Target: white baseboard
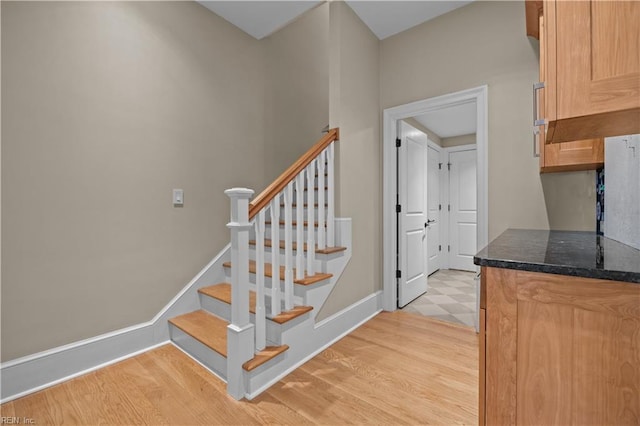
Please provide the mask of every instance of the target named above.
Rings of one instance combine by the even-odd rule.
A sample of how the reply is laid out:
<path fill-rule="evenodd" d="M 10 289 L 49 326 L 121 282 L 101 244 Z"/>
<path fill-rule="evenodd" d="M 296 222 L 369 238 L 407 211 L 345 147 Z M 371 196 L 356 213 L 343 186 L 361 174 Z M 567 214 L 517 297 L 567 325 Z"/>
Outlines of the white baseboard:
<path fill-rule="evenodd" d="M 107 361 L 80 371 L 76 371 L 66 376 L 60 378 L 28 389 L 20 393 L 14 394 L 2 399 L 0 403 L 4 403 L 30 394 L 86 374 L 119 362 L 170 343 L 170 341 L 166 341 L 129 353 L 119 357 L 110 359 Z M 55 361 L 51 362 L 51 359 L 47 359 L 42 363 L 55 364 Z M 5 381 L 5 372 L 3 371 L 2 381 Z M 74 355 L 78 355 L 75 352 L 73 355 L 67 354 L 70 358 Z M 68 366 L 71 362 L 65 362 Z M 38 369 L 39 365 L 35 367 Z M 37 361 L 33 360 L 32 363 Z"/>
<path fill-rule="evenodd" d="M 13 360 L 0 364 L 0 403 L 4 403 L 27 395 L 155 348 L 170 341 L 168 319 L 200 308 L 197 290 L 203 286 L 218 282 L 225 281 L 223 263 L 230 260 L 230 245 L 228 245 L 209 263 L 150 321 Z M 381 292 L 376 292 L 315 325 L 310 336 L 319 339 L 309 347 L 314 351 L 311 355 L 308 349 L 296 354 L 297 359 L 305 359 L 292 366 L 285 362 L 277 371 L 287 370 L 272 381 L 269 377 L 269 383 L 274 383 L 294 369 L 381 311 Z M 338 280 L 351 255 L 351 219 L 336 218 L 337 242 L 348 248 L 343 264 L 333 272 L 337 275 L 333 280 Z M 263 390 L 250 393 L 255 396 Z"/>
<path fill-rule="evenodd" d="M 229 259 L 230 245 L 227 245 L 218 255 L 195 276 L 151 321 L 84 340 L 55 348 L 0 364 L 0 403 L 7 402 L 65 381 L 164 344 L 170 340 L 167 319 L 199 308 L 197 289 L 204 285 L 223 281 L 224 277 L 222 264 Z"/>
<path fill-rule="evenodd" d="M 309 360 L 353 331 L 382 311 L 382 291 L 377 291 L 318 323 L 310 330 L 302 331 L 303 336 L 297 336 L 297 346 L 289 349 L 291 362 L 287 363 L 282 361 L 278 364 L 277 368 L 273 368 L 266 372 L 269 377 L 256 380 L 255 390 L 250 389 L 245 397 L 249 400 L 254 398 L 276 383 Z"/>

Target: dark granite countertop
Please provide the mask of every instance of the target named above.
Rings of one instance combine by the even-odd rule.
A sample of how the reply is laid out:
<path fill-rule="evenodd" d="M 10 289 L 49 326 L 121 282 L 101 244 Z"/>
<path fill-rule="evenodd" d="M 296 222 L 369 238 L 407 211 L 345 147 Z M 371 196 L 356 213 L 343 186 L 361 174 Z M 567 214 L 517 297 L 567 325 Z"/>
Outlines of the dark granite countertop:
<path fill-rule="evenodd" d="M 640 283 L 640 250 L 590 232 L 529 230 L 508 229 L 477 254 L 473 259 L 476 265 L 573 276 Z"/>

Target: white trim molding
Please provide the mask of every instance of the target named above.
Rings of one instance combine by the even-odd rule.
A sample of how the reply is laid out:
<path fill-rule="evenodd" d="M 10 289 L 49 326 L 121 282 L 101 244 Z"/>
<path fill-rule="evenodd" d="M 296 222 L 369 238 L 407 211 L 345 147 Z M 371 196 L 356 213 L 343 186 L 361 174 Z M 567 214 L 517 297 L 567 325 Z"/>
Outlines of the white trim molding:
<path fill-rule="evenodd" d="M 303 327 L 296 331 L 297 335 L 291 337 L 297 344 L 289 349 L 290 355 L 278 364 L 277 370 L 270 370 L 262 377 L 251 377 L 249 392 L 244 396 L 249 400 L 254 398 L 287 375 L 321 352 L 365 323 L 382 311 L 382 291 L 377 291 L 332 315 L 307 328 Z"/>
<path fill-rule="evenodd" d="M 383 110 L 383 136 L 382 140 L 383 160 L 383 308 L 388 311 L 397 310 L 396 261 L 397 233 L 396 234 L 397 220 L 395 207 L 396 203 L 397 173 L 396 152 L 395 142 L 397 135 L 397 121 L 449 107 L 472 102 L 476 102 L 477 120 L 476 126 L 478 210 L 477 245 L 478 249 L 487 245 L 488 233 L 488 85 L 478 87 L 390 108 Z"/>
<path fill-rule="evenodd" d="M 4 403 L 98 369 L 168 343 L 170 339 L 167 319 L 200 308 L 197 289 L 207 284 L 224 281 L 223 263 L 229 260 L 230 245 L 228 245 L 208 264 L 150 321 L 91 338 L 23 357 L 0 364 L 0 403 Z"/>

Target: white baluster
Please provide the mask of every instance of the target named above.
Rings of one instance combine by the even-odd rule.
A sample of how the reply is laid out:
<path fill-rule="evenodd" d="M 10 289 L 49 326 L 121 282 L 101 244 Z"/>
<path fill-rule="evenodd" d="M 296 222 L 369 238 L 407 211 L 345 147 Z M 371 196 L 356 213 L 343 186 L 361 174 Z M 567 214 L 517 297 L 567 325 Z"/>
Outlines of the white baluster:
<path fill-rule="evenodd" d="M 231 322 L 227 328 L 227 388 L 230 395 L 238 400 L 244 397 L 246 393 L 242 364 L 254 357 L 254 326 L 250 323 L 249 308 L 249 234 L 251 226 L 248 216 L 249 199 L 254 191 L 244 188 L 235 188 L 224 191 L 231 198 L 231 220 L 227 225 L 231 232 L 231 293 Z"/>
<path fill-rule="evenodd" d="M 275 316 L 281 313 L 280 292 L 280 261 L 279 256 L 280 228 L 279 224 L 280 218 L 280 194 L 271 201 L 271 220 L 272 260 L 271 296 L 271 315 Z"/>
<path fill-rule="evenodd" d="M 264 349 L 266 345 L 266 326 L 265 309 L 264 264 L 265 252 L 264 248 L 265 226 L 265 208 L 258 213 L 255 223 L 256 235 L 256 304 L 255 313 L 256 335 L 256 352 Z"/>
<path fill-rule="evenodd" d="M 284 191 L 284 221 L 285 257 L 284 261 L 285 265 L 284 294 L 284 306 L 286 311 L 293 309 L 293 240 L 292 209 L 292 198 L 293 184 L 291 181 L 286 187 Z"/>
<path fill-rule="evenodd" d="M 296 279 L 302 279 L 304 275 L 304 224 L 303 226 L 304 218 L 304 170 L 296 176 L 296 246 L 297 244 L 296 253 Z"/>
<path fill-rule="evenodd" d="M 322 249 L 326 248 L 325 243 L 325 202 L 325 167 L 326 155 L 325 157 L 326 149 L 318 157 L 318 177 L 317 181 L 318 193 L 318 207 L 317 216 L 318 228 L 317 234 L 318 248 Z"/>
<path fill-rule="evenodd" d="M 315 195 L 314 192 L 315 170 L 315 166 L 316 160 L 313 160 L 307 167 L 307 206 L 308 204 L 307 213 L 307 269 L 306 274 L 310 276 L 315 274 L 315 246 L 314 223 L 315 223 L 314 210 Z"/>
<path fill-rule="evenodd" d="M 334 142 L 332 142 L 327 149 L 327 185 L 328 189 L 327 198 L 327 247 L 335 247 L 335 223 L 334 200 L 335 194 L 334 179 Z"/>

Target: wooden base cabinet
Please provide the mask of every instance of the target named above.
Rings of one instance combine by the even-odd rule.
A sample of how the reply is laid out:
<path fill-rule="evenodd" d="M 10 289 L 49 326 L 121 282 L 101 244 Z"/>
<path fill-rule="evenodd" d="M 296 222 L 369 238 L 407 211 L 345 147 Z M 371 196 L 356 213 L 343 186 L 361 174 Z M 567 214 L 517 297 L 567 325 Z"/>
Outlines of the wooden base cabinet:
<path fill-rule="evenodd" d="M 483 267 L 482 291 L 485 295 L 485 306 L 481 309 L 480 354 L 480 424 L 495 425 L 640 425 L 640 284 L 572 277 L 495 268 Z"/>

